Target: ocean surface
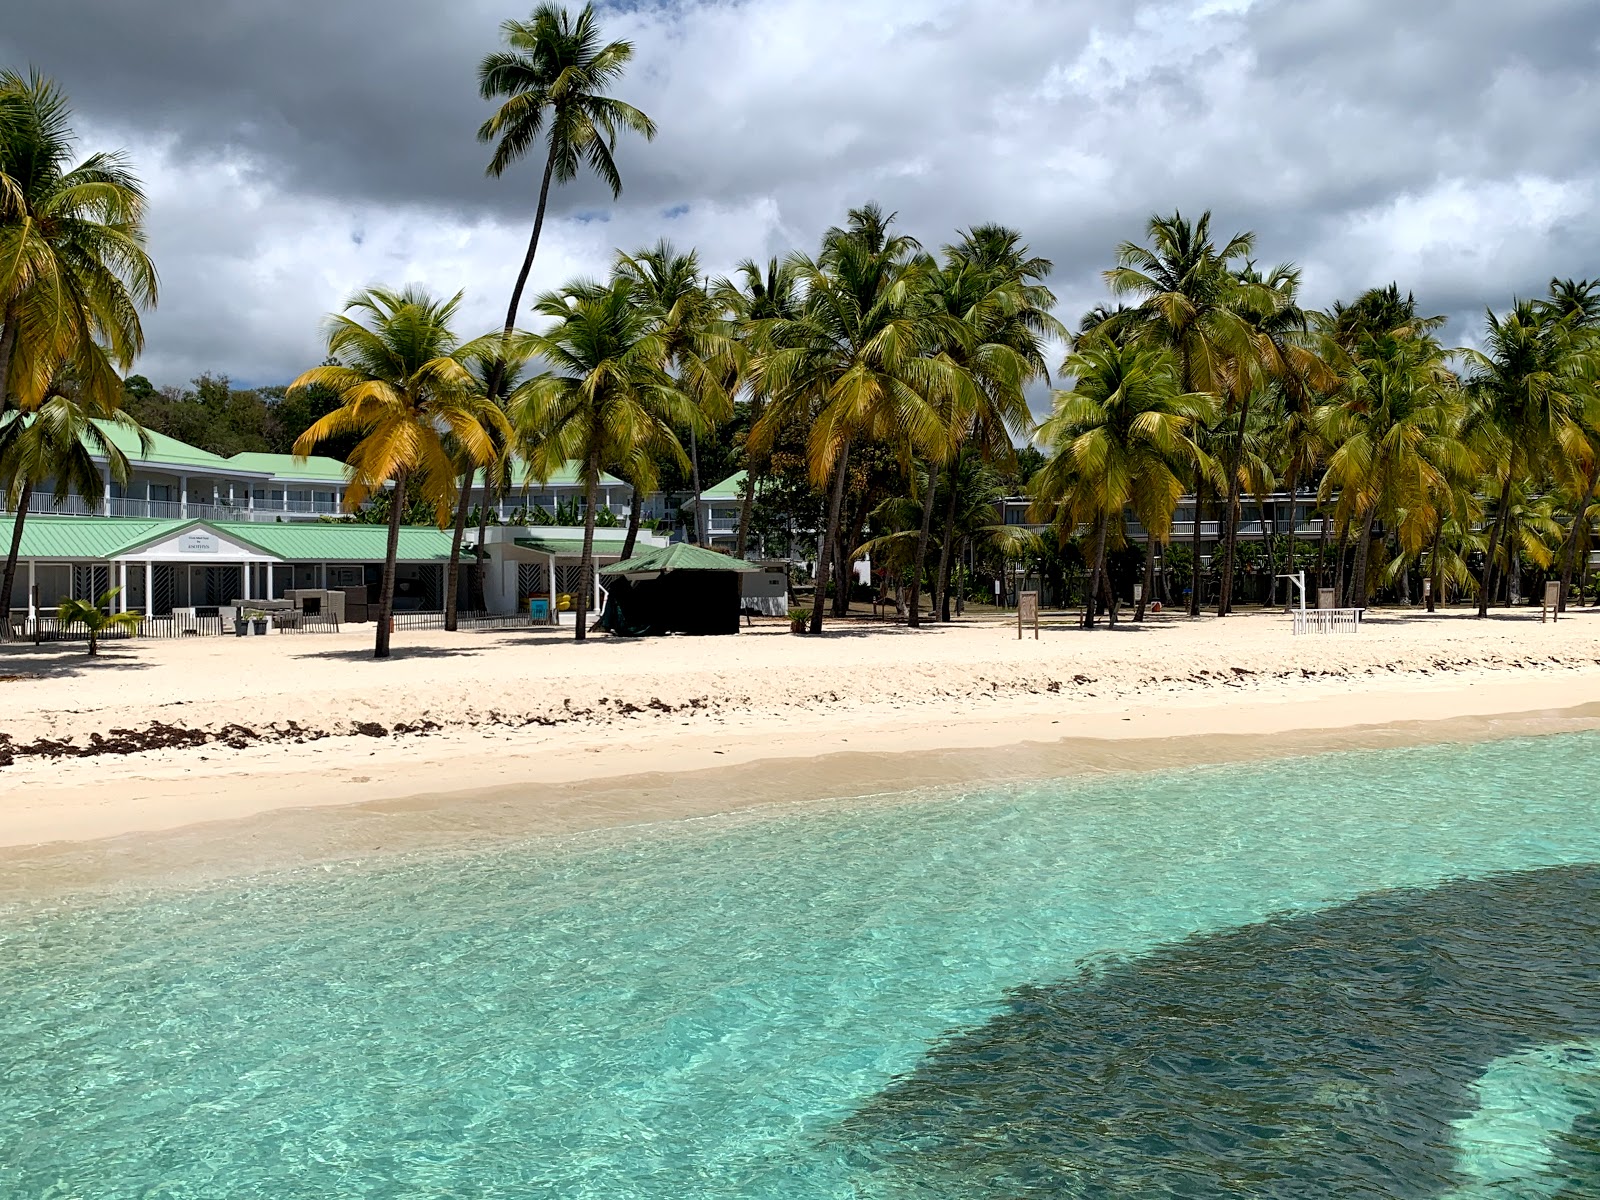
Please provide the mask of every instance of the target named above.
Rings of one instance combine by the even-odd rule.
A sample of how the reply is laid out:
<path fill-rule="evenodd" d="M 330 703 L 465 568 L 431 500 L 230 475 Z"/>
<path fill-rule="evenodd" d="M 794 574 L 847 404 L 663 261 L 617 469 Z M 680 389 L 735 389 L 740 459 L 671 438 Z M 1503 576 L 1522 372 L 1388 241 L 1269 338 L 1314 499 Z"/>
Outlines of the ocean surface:
<path fill-rule="evenodd" d="M 1600 1197 L 1600 736 L 1571 736 L 1375 751 L 791 808 L 294 873 L 197 889 L 0 911 L 0 1197 L 163 1200 L 242 1197 L 1015 1200 L 1024 1197 L 1439 1197 L 1454 1200 Z"/>

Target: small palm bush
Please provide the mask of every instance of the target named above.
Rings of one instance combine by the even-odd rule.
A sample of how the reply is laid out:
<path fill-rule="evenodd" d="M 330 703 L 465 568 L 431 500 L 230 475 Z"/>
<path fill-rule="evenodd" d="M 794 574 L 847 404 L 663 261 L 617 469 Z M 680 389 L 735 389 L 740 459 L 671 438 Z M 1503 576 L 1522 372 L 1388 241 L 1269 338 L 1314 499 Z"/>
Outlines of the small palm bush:
<path fill-rule="evenodd" d="M 97 603 L 79 599 L 64 600 L 58 607 L 58 620 L 63 631 L 75 624 L 82 624 L 87 630 L 89 638 L 89 654 L 93 656 L 98 654 L 98 640 L 101 635 L 114 629 L 123 628 L 136 632 L 144 617 L 138 612 L 112 613 L 110 609 L 122 588 L 112 588 L 101 595 Z"/>

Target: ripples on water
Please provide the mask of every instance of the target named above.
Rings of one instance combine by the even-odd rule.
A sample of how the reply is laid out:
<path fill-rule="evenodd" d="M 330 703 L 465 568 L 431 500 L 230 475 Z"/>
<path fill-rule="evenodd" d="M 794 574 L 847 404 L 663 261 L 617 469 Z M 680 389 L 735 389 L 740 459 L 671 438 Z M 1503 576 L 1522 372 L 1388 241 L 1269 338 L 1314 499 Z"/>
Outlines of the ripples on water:
<path fill-rule="evenodd" d="M 1600 822 L 1590 798 L 1600 739 L 1581 735 L 1471 746 L 1373 752 L 682 824 L 58 911 L 15 912 L 0 923 L 0 1196 L 199 1198 L 261 1196 L 674 1198 L 1349 1197 L 1600 1197 Z"/>

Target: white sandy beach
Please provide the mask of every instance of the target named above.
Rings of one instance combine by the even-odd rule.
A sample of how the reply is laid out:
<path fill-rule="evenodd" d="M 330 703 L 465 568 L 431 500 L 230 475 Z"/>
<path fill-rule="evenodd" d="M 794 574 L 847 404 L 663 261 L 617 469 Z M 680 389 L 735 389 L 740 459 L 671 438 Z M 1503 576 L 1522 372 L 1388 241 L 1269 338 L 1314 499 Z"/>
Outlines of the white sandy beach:
<path fill-rule="evenodd" d="M 393 661 L 370 660 L 370 626 L 335 635 L 115 643 L 91 661 L 80 645 L 6 648 L 0 656 L 8 712 L 0 726 L 15 760 L 0 770 L 0 846 L 93 839 L 326 806 L 439 807 L 447 797 L 497 794 L 522 828 L 568 828 L 674 816 L 787 798 L 859 794 L 964 776 L 953 755 L 983 753 L 984 774 L 1237 756 L 1350 743 L 1329 736 L 1364 729 L 1366 740 L 1429 736 L 1417 723 L 1477 721 L 1471 735 L 1590 725 L 1590 717 L 1566 711 L 1600 701 L 1600 615 L 1580 611 L 1552 626 L 1526 611 L 1478 622 L 1466 614 L 1378 613 L 1358 634 L 1295 638 L 1281 613 L 1244 613 L 1227 619 L 1167 617 L 1114 630 L 1078 631 L 1065 616 L 1049 618 L 1039 640 L 1018 640 L 1014 623 L 981 618 L 920 630 L 852 622 L 820 638 L 796 637 L 775 621 L 730 638 L 572 641 L 553 631 L 399 634 Z M 117 742 L 159 722 L 158 742 L 186 731 L 221 738 L 203 745 L 117 753 Z M 683 773 L 744 769 L 724 787 Z"/>

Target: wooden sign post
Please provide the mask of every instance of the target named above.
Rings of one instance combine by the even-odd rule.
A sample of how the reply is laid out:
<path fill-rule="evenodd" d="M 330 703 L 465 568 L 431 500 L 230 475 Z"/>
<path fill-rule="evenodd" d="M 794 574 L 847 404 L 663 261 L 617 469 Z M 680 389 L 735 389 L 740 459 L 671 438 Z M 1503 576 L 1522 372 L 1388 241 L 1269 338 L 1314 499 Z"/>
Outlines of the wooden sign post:
<path fill-rule="evenodd" d="M 1561 584 L 1558 580 L 1545 582 L 1541 618 L 1541 623 L 1545 623 L 1547 619 L 1552 622 L 1558 620 L 1561 597 Z"/>
<path fill-rule="evenodd" d="M 1018 617 L 1018 639 L 1022 640 L 1025 623 L 1031 621 L 1035 638 L 1038 639 L 1039 599 L 1039 593 L 1035 591 L 1019 592 Z"/>

